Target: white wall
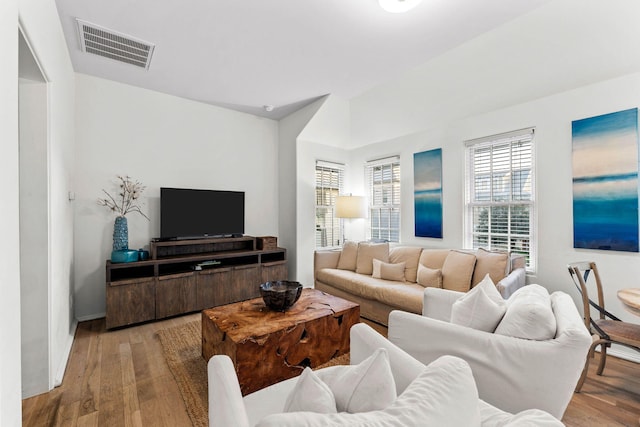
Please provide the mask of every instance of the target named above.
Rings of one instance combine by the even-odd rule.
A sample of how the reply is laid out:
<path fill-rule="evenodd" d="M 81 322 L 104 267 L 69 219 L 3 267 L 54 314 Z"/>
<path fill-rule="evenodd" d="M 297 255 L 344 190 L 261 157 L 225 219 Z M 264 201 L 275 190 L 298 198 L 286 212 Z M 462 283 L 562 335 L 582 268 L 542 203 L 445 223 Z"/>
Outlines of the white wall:
<path fill-rule="evenodd" d="M 21 387 L 20 286 L 19 253 L 16 249 L 19 245 L 18 133 L 18 0 L 5 0 L 0 3 L 0 50 L 3 54 L 3 64 L 0 68 L 0 136 L 2 152 L 0 158 L 0 198 L 2 205 L 0 216 L 0 233 L 3 237 L 3 243 L 0 247 L 0 286 L 2 286 L 2 298 L 0 298 L 0 340 L 2 347 L 0 354 L 0 426 L 10 427 L 20 425 L 21 421 Z"/>
<path fill-rule="evenodd" d="M 279 177 L 279 228 L 278 245 L 287 249 L 287 255 L 288 275 L 290 280 L 297 280 L 297 228 L 291 225 L 296 223 L 297 213 L 297 198 L 296 181 L 297 171 L 296 167 L 297 161 L 297 139 L 299 135 L 325 101 L 327 97 L 323 97 L 280 120 L 278 124 L 279 136 L 279 157 L 278 161 Z"/>
<path fill-rule="evenodd" d="M 136 249 L 148 245 L 151 238 L 160 236 L 159 187 L 179 187 L 245 191 L 245 234 L 255 236 L 278 235 L 278 129 L 275 121 L 81 74 L 76 74 L 76 112 L 77 166 L 75 226 L 75 241 L 76 315 L 82 319 L 102 316 L 105 311 L 105 263 L 111 252 L 114 215 L 96 202 L 103 189 L 112 191 L 116 174 L 129 175 L 146 186 L 142 199 L 149 221 L 134 213 L 127 216 L 129 225 L 129 247 Z"/>
<path fill-rule="evenodd" d="M 50 347 L 49 332 L 50 315 L 49 272 L 49 207 L 48 198 L 47 89 L 45 81 L 21 80 L 19 87 L 19 112 L 20 240 L 20 263 L 22 357 L 22 396 L 27 397 L 48 391 L 53 385 L 49 370 Z M 29 54 L 29 48 L 21 44 L 20 55 Z M 22 76 L 23 69 L 21 64 L 20 72 Z"/>
<path fill-rule="evenodd" d="M 309 287 L 313 286 L 313 255 L 315 248 L 315 164 L 316 160 L 322 160 L 348 164 L 348 152 L 343 147 L 348 143 L 350 135 L 349 116 L 349 106 L 347 101 L 335 96 L 329 96 L 317 112 L 298 136 L 296 144 L 297 151 L 296 162 L 296 202 L 298 214 L 296 218 L 296 230 L 306 230 L 297 234 L 296 245 L 297 280 Z"/>

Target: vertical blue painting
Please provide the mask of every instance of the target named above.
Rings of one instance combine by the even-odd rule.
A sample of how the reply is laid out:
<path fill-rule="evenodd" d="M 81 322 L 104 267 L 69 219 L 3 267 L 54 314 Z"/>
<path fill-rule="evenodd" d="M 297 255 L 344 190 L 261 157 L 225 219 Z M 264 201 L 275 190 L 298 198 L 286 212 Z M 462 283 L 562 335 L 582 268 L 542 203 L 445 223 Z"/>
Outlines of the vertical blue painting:
<path fill-rule="evenodd" d="M 636 252 L 639 248 L 638 239 L 639 232 L 638 225 L 638 109 L 627 110 L 580 120 L 572 121 L 573 153 L 573 198 L 574 248 L 580 248 Z"/>
<path fill-rule="evenodd" d="M 422 237 L 427 237 L 442 238 L 442 149 L 432 150 L 414 154 L 414 195 L 415 217 L 415 236 Z"/>

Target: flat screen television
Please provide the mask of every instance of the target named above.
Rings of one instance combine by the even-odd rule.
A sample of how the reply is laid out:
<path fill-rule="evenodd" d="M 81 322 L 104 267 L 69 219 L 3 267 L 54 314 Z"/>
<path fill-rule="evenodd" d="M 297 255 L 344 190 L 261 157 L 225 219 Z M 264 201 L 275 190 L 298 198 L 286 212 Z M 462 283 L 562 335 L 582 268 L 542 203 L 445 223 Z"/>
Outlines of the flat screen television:
<path fill-rule="evenodd" d="M 174 239 L 184 239 L 214 237 L 242 236 L 244 232 L 245 193 L 238 191 L 229 191 L 169 188 L 162 187 L 160 191 L 161 239 L 165 240 Z"/>

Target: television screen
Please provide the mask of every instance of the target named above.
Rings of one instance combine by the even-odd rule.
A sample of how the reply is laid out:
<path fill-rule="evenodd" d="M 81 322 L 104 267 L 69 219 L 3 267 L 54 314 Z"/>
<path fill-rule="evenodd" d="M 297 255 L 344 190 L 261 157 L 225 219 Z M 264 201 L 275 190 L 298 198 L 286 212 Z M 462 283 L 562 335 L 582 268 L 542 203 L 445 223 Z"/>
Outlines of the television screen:
<path fill-rule="evenodd" d="M 244 192 L 171 188 L 160 188 L 161 220 L 161 239 L 178 239 L 231 236 L 244 234 Z"/>

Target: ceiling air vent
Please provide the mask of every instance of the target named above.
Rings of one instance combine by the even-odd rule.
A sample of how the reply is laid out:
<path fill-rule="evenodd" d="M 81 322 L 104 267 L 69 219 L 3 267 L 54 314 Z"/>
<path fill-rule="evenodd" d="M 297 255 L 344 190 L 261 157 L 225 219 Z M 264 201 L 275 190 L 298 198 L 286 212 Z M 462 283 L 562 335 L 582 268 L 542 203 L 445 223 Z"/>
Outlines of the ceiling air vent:
<path fill-rule="evenodd" d="M 82 51 L 140 67 L 148 70 L 151 58 L 155 45 L 128 35 L 116 32 L 76 18 L 78 26 L 81 47 Z"/>

